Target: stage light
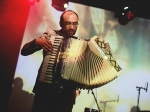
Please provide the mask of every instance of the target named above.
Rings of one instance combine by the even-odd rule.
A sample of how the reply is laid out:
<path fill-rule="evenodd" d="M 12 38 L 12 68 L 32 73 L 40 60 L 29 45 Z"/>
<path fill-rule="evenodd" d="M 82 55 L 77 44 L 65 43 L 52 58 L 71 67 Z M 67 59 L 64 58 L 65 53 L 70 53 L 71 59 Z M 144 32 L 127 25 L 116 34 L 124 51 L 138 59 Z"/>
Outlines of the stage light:
<path fill-rule="evenodd" d="M 64 8 L 67 8 L 68 7 L 68 3 L 65 3 L 64 6 Z"/>
<path fill-rule="evenodd" d="M 122 25 L 126 25 L 127 23 L 135 18 L 135 12 L 133 8 L 128 6 L 124 6 L 126 7 L 123 7 L 123 9 L 119 9 L 119 11 L 116 11 L 115 14 L 115 18 L 118 18 L 118 22 Z"/>
<path fill-rule="evenodd" d="M 52 0 L 52 5 L 56 10 L 61 11 L 65 11 L 68 6 L 68 0 Z"/>

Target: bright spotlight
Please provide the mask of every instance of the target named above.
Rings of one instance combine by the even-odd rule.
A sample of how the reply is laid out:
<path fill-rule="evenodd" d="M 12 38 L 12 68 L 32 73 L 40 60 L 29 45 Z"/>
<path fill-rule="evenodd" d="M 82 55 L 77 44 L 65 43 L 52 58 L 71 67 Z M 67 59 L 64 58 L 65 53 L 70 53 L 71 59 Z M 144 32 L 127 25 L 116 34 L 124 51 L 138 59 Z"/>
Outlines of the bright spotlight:
<path fill-rule="evenodd" d="M 61 11 L 65 11 L 68 6 L 68 0 L 52 0 L 52 5 L 56 10 Z"/>
<path fill-rule="evenodd" d="M 65 3 L 64 6 L 64 8 L 68 8 L 68 3 Z"/>

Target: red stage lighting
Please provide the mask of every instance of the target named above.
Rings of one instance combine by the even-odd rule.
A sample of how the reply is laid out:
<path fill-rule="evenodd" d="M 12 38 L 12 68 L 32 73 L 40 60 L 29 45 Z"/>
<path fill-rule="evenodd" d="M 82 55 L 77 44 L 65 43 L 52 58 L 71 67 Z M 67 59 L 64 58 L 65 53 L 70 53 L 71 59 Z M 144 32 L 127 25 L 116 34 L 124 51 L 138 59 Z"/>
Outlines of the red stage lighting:
<path fill-rule="evenodd" d="M 31 5 L 32 5 L 36 2 L 39 2 L 41 0 L 28 0 L 30 4 Z"/>

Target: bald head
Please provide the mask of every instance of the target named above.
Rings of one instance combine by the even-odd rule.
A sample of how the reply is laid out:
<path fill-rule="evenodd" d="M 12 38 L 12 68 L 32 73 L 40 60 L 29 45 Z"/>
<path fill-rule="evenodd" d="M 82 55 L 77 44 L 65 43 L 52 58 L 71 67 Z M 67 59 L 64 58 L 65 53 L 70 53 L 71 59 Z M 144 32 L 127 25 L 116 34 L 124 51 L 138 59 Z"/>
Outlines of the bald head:
<path fill-rule="evenodd" d="M 62 27 L 63 22 L 65 17 L 71 15 L 76 15 L 77 19 L 79 19 L 78 14 L 75 12 L 71 10 L 66 10 L 65 13 L 64 11 L 60 17 L 60 26 Z"/>

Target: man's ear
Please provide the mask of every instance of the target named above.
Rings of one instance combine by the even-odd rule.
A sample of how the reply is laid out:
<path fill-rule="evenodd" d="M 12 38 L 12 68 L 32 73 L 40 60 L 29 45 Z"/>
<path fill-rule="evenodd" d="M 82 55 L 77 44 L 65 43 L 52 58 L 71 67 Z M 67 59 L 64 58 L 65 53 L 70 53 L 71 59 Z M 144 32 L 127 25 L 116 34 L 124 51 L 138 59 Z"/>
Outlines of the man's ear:
<path fill-rule="evenodd" d="M 62 22 L 60 20 L 59 24 L 61 28 L 62 26 Z"/>

